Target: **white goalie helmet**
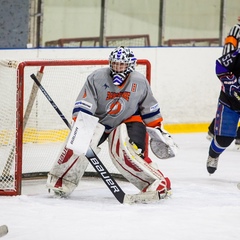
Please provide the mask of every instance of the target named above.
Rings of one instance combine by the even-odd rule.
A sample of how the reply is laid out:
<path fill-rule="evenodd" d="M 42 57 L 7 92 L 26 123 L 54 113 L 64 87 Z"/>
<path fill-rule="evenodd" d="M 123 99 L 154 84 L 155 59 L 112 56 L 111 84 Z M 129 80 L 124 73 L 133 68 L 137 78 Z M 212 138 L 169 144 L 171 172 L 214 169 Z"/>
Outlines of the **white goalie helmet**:
<path fill-rule="evenodd" d="M 129 48 L 122 46 L 115 48 L 110 54 L 109 59 L 110 68 L 112 77 L 113 77 L 113 83 L 116 85 L 121 85 L 124 81 L 128 75 L 130 73 L 134 71 L 135 69 L 136 64 L 137 60 L 133 53 Z"/>

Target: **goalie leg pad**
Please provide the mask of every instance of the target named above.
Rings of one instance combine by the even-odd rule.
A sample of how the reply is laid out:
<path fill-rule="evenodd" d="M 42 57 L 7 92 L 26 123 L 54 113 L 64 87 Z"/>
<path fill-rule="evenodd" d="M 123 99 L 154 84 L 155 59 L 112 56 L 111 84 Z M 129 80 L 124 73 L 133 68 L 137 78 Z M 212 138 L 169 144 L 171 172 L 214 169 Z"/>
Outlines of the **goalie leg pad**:
<path fill-rule="evenodd" d="M 146 161 L 136 153 L 138 153 L 135 146 L 129 143 L 129 139 L 126 126 L 123 122 L 122 124 L 113 131 L 109 136 L 109 148 L 110 156 L 114 164 L 120 173 L 130 182 L 134 185 L 140 190 L 144 192 L 149 191 L 167 191 L 170 187 L 170 180 L 168 185 L 166 179 L 163 175 L 154 165 L 150 159 Z"/>
<path fill-rule="evenodd" d="M 78 185 L 80 180 L 82 177 L 87 167 L 89 162 L 85 156 L 83 155 L 79 156 L 73 153 L 73 151 L 65 147 L 64 148 L 57 160 L 54 164 L 48 175 L 47 183 L 46 186 L 49 190 L 52 189 L 55 193 L 60 195 L 63 196 L 67 196 L 71 194 Z"/>
<path fill-rule="evenodd" d="M 87 167 L 89 162 L 85 156 L 86 149 L 90 146 L 95 152 L 99 152 L 98 144 L 101 137 L 105 129 L 105 128 L 102 124 L 98 123 L 98 118 L 92 116 L 84 113 L 83 112 L 79 112 L 78 116 L 67 139 L 64 147 L 56 162 L 54 164 L 51 170 L 48 175 L 47 183 L 47 187 L 62 196 L 66 196 L 72 193 L 77 186 L 85 171 Z"/>

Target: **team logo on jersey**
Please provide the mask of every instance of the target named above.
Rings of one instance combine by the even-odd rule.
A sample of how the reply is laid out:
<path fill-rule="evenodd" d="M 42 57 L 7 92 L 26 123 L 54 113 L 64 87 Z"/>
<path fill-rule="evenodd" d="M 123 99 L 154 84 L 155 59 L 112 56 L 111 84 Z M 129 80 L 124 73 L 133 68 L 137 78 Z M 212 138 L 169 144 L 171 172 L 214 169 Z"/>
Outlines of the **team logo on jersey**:
<path fill-rule="evenodd" d="M 78 102 L 75 104 L 77 107 L 82 107 L 86 109 L 86 108 L 90 110 L 92 108 L 92 104 L 86 101 L 82 100 Z"/>
<path fill-rule="evenodd" d="M 132 92 L 136 92 L 137 86 L 137 85 L 138 84 L 134 83 L 133 82 L 131 90 Z"/>
<path fill-rule="evenodd" d="M 105 83 L 103 86 L 105 89 L 109 88 L 109 86 Z"/>
<path fill-rule="evenodd" d="M 125 105 L 122 99 L 118 99 L 117 101 L 115 100 L 110 101 L 107 105 L 107 113 L 110 115 L 112 115 L 112 117 L 116 117 L 121 114 L 121 113 L 125 107 Z"/>
<path fill-rule="evenodd" d="M 158 108 L 159 110 L 159 108 L 158 104 L 156 104 L 152 106 L 151 105 L 150 110 L 151 112 L 156 111 Z"/>
<path fill-rule="evenodd" d="M 86 90 L 85 89 L 83 96 L 83 98 L 86 98 L 87 96 Z"/>
<path fill-rule="evenodd" d="M 129 100 L 131 93 L 129 92 L 118 92 L 120 93 L 112 92 L 107 92 L 107 95 L 106 100 L 108 100 L 116 98 L 122 98 L 126 100 L 126 101 L 130 101 Z"/>

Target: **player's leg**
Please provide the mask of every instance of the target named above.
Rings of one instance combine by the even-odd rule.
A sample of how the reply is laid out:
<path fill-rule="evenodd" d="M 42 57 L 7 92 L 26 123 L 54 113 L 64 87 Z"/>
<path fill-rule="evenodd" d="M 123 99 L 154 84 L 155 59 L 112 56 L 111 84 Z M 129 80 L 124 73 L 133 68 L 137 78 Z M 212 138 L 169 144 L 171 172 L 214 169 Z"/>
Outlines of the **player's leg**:
<path fill-rule="evenodd" d="M 239 118 L 239 114 L 227 107 L 219 103 L 216 115 L 215 125 L 214 132 L 214 137 L 211 142 L 209 149 L 209 156 L 207 162 L 207 171 L 211 174 L 212 174 L 216 171 L 218 164 L 219 157 L 222 153 L 232 142 L 236 136 L 238 122 Z"/>
<path fill-rule="evenodd" d="M 165 177 L 155 164 L 148 157 L 144 157 L 144 152 L 141 150 L 146 148 L 145 147 L 146 127 L 143 123 L 132 123 L 122 124 L 112 132 L 109 136 L 109 150 L 111 158 L 114 164 L 119 171 L 124 177 L 141 191 L 158 191 L 164 195 L 166 195 L 171 188 L 171 184 L 169 179 Z M 132 141 L 137 141 L 138 147 L 135 142 Z M 135 132 L 137 134 L 135 137 Z"/>
<path fill-rule="evenodd" d="M 214 118 L 210 124 L 208 128 L 208 133 L 207 138 L 210 142 L 213 138 L 214 134 L 214 130 L 215 118 Z"/>
<path fill-rule="evenodd" d="M 235 144 L 238 145 L 238 149 L 240 145 L 240 127 L 238 127 L 237 131 L 237 135 L 235 140 Z"/>
<path fill-rule="evenodd" d="M 72 193 L 79 183 L 87 167 L 89 162 L 85 155 L 84 148 L 88 149 L 90 146 L 96 154 L 101 149 L 97 147 L 100 139 L 103 134 L 105 127 L 94 120 L 97 124 L 92 124 L 91 120 L 92 116 L 85 114 L 80 112 L 76 120 L 60 154 L 53 166 L 48 175 L 47 184 L 47 188 L 52 190 L 56 193 L 66 196 Z M 75 135 L 72 138 L 72 133 Z"/>
<path fill-rule="evenodd" d="M 128 122 L 127 124 L 126 122 L 127 132 L 127 133 L 129 137 L 129 142 L 136 145 L 141 151 L 142 154 L 144 155 L 146 144 L 146 126 L 141 122 Z"/>
<path fill-rule="evenodd" d="M 53 190 L 56 194 L 63 196 L 67 196 L 71 194 L 78 185 L 80 180 L 82 177 L 87 167 L 89 162 L 88 161 L 84 155 L 80 156 L 77 155 L 73 153 L 73 151 L 69 149 L 64 145 L 63 149 L 62 149 L 60 154 L 49 173 L 48 172 L 48 177 L 46 186 L 49 190 Z"/>

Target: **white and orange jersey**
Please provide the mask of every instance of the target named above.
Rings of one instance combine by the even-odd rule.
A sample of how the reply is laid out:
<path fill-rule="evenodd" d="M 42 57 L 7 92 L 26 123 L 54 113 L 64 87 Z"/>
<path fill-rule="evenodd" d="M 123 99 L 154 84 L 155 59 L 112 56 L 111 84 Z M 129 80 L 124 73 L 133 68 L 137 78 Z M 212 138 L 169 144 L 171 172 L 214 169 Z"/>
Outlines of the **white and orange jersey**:
<path fill-rule="evenodd" d="M 123 122 L 138 121 L 143 121 L 148 126 L 152 127 L 159 126 L 162 120 L 159 104 L 154 97 L 148 81 L 147 80 L 144 75 L 136 71 L 130 73 L 126 81 L 120 86 L 113 85 L 112 77 L 110 75 L 110 68 L 100 68 L 89 75 L 76 100 L 73 112 L 73 118 L 76 118 L 79 111 L 82 111 L 95 116 L 99 118 L 99 122 L 105 126 L 106 132 L 110 132 L 120 124 Z"/>

